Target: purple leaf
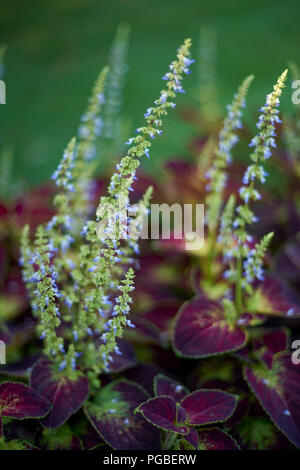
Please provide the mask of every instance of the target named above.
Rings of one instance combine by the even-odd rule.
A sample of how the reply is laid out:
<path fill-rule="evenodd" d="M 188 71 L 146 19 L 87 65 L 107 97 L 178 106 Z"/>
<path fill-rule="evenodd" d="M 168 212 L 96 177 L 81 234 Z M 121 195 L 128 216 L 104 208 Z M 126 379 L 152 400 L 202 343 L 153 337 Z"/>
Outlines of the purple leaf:
<path fill-rule="evenodd" d="M 135 326 L 135 328 L 127 332 L 127 338 L 130 332 L 130 337 L 132 337 L 134 342 L 136 340 L 140 342 L 154 344 L 161 344 L 161 332 L 159 328 L 151 322 L 144 317 L 140 315 L 131 315 L 131 320 Z"/>
<path fill-rule="evenodd" d="M 145 318 L 159 329 L 160 333 L 164 333 L 167 339 L 169 331 L 170 324 L 176 315 L 180 306 L 180 301 L 164 300 L 166 301 L 156 302 L 148 312 L 143 315 L 144 319 Z"/>
<path fill-rule="evenodd" d="M 180 402 L 189 392 L 185 387 L 178 382 L 162 374 L 160 374 L 155 377 L 154 382 L 154 393 L 156 396 L 161 395 L 169 396 L 173 397 L 176 402 Z"/>
<path fill-rule="evenodd" d="M 49 401 L 31 388 L 21 383 L 13 382 L 4 382 L 0 384 L 0 415 L 12 418 L 24 419 L 25 418 L 42 418 L 50 411 L 51 405 Z"/>
<path fill-rule="evenodd" d="M 201 390 L 193 392 L 185 397 L 181 402 L 181 406 L 185 409 L 187 416 L 187 423 L 191 425 L 201 425 L 224 421 L 232 415 L 237 405 L 237 397 L 226 392 L 214 390 Z"/>
<path fill-rule="evenodd" d="M 249 386 L 259 401 L 274 423 L 287 437 L 295 446 L 300 448 L 300 367 L 292 363 L 291 358 L 288 354 L 278 354 L 274 357 L 271 370 L 258 364 L 250 367 L 245 367 L 245 378 Z"/>
<path fill-rule="evenodd" d="M 275 277 L 268 276 L 263 282 L 257 284 L 256 292 L 255 296 L 251 299 L 250 310 L 256 313 L 261 313 L 267 315 L 271 315 L 291 318 L 300 317 L 300 308 L 295 298 L 295 294 L 280 280 Z"/>
<path fill-rule="evenodd" d="M 300 270 L 299 271 L 300 263 L 300 243 L 297 239 L 297 234 L 296 237 L 288 240 L 288 242 L 284 243 L 282 249 L 278 253 L 275 260 L 276 264 L 276 268 L 284 278 L 292 282 L 296 282 L 299 280 Z"/>
<path fill-rule="evenodd" d="M 56 428 L 60 426 L 73 414 L 78 411 L 88 396 L 89 390 L 88 381 L 83 375 L 79 375 L 79 372 L 74 371 L 74 376 L 69 377 L 60 372 L 56 372 L 48 359 L 41 359 L 33 369 L 31 375 L 31 386 L 38 392 L 52 403 L 53 407 L 51 411 L 47 417 L 40 421 L 45 427 Z"/>
<path fill-rule="evenodd" d="M 201 297 L 197 297 L 192 300 L 187 302 L 182 306 L 177 315 L 173 335 L 173 347 L 180 356 L 199 358 L 236 350 L 244 346 L 247 338 L 245 332 L 240 328 L 229 324 L 224 315 L 222 307 L 219 303 L 205 299 Z"/>
<path fill-rule="evenodd" d="M 132 369 L 127 370 L 125 374 L 126 379 L 139 384 L 142 387 L 149 393 L 149 397 L 153 392 L 153 383 L 155 376 L 163 372 L 162 368 L 161 368 L 156 365 L 152 363 L 144 363 L 140 364 Z"/>
<path fill-rule="evenodd" d="M 250 406 L 250 400 L 248 395 L 243 396 L 242 394 L 239 399 L 237 406 L 233 414 L 226 422 L 226 427 L 227 429 L 231 428 L 235 426 L 248 414 Z"/>
<path fill-rule="evenodd" d="M 78 433 L 82 442 L 83 445 L 85 450 L 90 450 L 97 447 L 101 445 L 101 446 L 106 445 L 103 440 L 100 436 L 99 434 L 90 423 L 88 420 L 84 419 L 84 420 L 80 425 L 80 429 Z"/>
<path fill-rule="evenodd" d="M 253 340 L 253 349 L 258 357 L 265 363 L 268 368 L 272 368 L 272 361 L 275 354 L 279 352 L 286 352 L 287 348 L 288 338 L 287 331 L 283 329 L 278 329 L 271 331 L 267 331 L 263 334 Z"/>
<path fill-rule="evenodd" d="M 113 359 L 110 364 L 109 368 L 109 372 L 112 373 L 120 372 L 136 365 L 137 361 L 136 362 L 135 352 L 133 346 L 129 342 L 122 339 L 118 339 L 117 343 L 119 350 L 121 354 L 113 353 L 112 356 Z"/>
<path fill-rule="evenodd" d="M 186 435 L 184 435 L 184 439 L 190 444 L 197 450 L 198 448 L 199 441 L 198 432 L 192 427 L 189 428 L 189 433 Z"/>
<path fill-rule="evenodd" d="M 247 362 L 251 362 L 251 349 L 249 343 L 242 348 L 238 350 L 233 352 L 232 355 L 243 361 Z"/>
<path fill-rule="evenodd" d="M 204 430 L 199 432 L 199 444 L 198 449 L 201 450 L 239 450 L 239 447 L 234 439 L 228 434 L 218 429 L 210 429 Z"/>
<path fill-rule="evenodd" d="M 134 409 L 142 402 L 146 401 L 148 396 L 144 390 L 136 384 L 127 380 L 122 379 L 113 382 L 105 386 L 98 392 L 93 401 L 89 401 L 85 404 L 84 409 L 87 417 L 95 429 L 106 442 L 115 450 L 156 450 L 160 449 L 160 432 L 144 419 L 141 414 L 134 414 Z"/>
<path fill-rule="evenodd" d="M 177 424 L 181 423 L 185 423 L 187 418 L 186 415 L 186 413 L 184 409 L 180 404 L 181 403 L 176 403 L 176 422 Z"/>
<path fill-rule="evenodd" d="M 140 412 L 150 423 L 160 428 L 165 430 L 182 434 L 188 434 L 188 428 L 182 424 L 185 420 L 186 417 L 183 409 L 179 407 L 177 416 L 177 411 L 176 401 L 172 397 L 164 396 L 159 396 L 154 398 L 150 398 L 147 402 L 141 404 L 136 410 L 136 412 Z M 179 418 L 179 422 L 177 425 L 177 417 Z"/>
<path fill-rule="evenodd" d="M 29 377 L 31 368 L 34 364 L 40 357 L 41 356 L 36 354 L 32 356 L 28 356 L 18 361 L 1 367 L 0 371 L 0 375 L 4 375 L 12 377 L 22 378 L 26 378 Z"/>

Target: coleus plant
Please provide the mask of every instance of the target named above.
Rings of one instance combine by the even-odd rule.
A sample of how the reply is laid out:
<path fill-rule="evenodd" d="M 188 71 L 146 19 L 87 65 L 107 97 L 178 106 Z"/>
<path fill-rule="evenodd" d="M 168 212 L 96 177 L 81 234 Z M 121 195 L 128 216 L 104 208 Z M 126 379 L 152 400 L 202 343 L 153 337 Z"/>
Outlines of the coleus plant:
<path fill-rule="evenodd" d="M 58 211 L 46 226 L 38 226 L 33 247 L 29 238 L 29 226 L 24 227 L 22 239 L 22 260 L 24 279 L 30 294 L 33 312 L 40 318 L 38 331 L 45 344 L 44 353 L 59 371 L 71 377 L 77 374 L 77 365 L 86 372 L 88 378 L 93 385 L 98 386 L 98 375 L 109 368 L 113 353 L 121 354 L 116 340 L 121 337 L 125 326 L 133 327 L 128 317 L 131 300 L 130 293 L 133 289 L 134 272 L 132 267 L 133 257 L 137 250 L 138 230 L 133 237 L 127 236 L 122 244 L 122 221 L 118 222 L 117 233 L 110 233 L 112 220 L 107 221 L 107 238 L 101 239 L 98 234 L 99 224 L 108 217 L 106 206 L 113 207 L 121 219 L 120 206 L 130 209 L 129 194 L 141 156 L 148 156 L 152 138 L 161 134 L 162 116 L 175 105 L 172 100 L 181 89 L 182 73 L 188 73 L 188 67 L 192 62 L 189 58 L 190 41 L 188 39 L 178 51 L 177 60 L 172 63 L 165 77 L 167 85 L 155 102 L 155 106 L 145 112 L 146 126 L 137 129 L 137 136 L 129 139 L 128 143 L 131 147 L 116 168 L 108 188 L 108 196 L 101 198 L 96 214 L 96 220 L 88 220 L 87 211 L 86 191 L 89 180 L 91 153 L 100 124 L 98 116 L 103 98 L 103 92 L 107 69 L 102 71 L 96 83 L 88 108 L 79 131 L 79 142 L 72 139 L 54 176 L 59 192 L 54 201 Z M 135 218 L 131 223 L 138 226 L 152 195 L 149 189 L 136 208 Z"/>
<path fill-rule="evenodd" d="M 30 448 L 29 444 L 17 439 L 13 441 L 9 441 L 8 445 L 4 442 L 3 427 L 7 420 L 12 418 L 16 419 L 35 418 L 42 418 L 47 415 L 52 407 L 51 403 L 46 398 L 39 394 L 33 389 L 21 383 L 13 382 L 2 382 L 0 385 L 0 449 L 16 449 L 20 450 Z"/>
<path fill-rule="evenodd" d="M 163 375 L 157 375 L 154 381 L 154 396 L 138 406 L 135 413 L 141 413 L 150 423 L 164 431 L 164 448 L 167 449 L 203 449 L 236 450 L 238 447 L 232 438 L 227 434 L 216 428 L 201 430 L 201 426 L 210 425 L 226 421 L 234 412 L 238 399 L 233 395 L 223 391 L 207 389 L 197 390 L 191 393 L 179 383 Z"/>
<path fill-rule="evenodd" d="M 100 373 L 115 371 L 118 357 L 123 355 L 120 339 L 126 326 L 135 327 L 128 317 L 132 300 L 130 293 L 133 289 L 134 269 L 134 256 L 138 251 L 138 241 L 142 220 L 151 196 L 150 187 L 137 205 L 130 223 L 135 230 L 122 237 L 123 224 L 121 212 L 117 212 L 120 220 L 116 233 L 110 233 L 112 221 L 105 207 L 132 209 L 129 198 L 141 156 L 149 157 L 150 141 L 161 135 L 162 117 L 166 115 L 169 108 L 175 108 L 176 93 L 184 93 L 181 83 L 184 75 L 189 73 L 191 40 L 187 39 L 178 51 L 177 59 L 170 64 L 169 72 L 162 78 L 167 82 L 159 97 L 144 115 L 146 122 L 144 126 L 137 129 L 137 135 L 128 140 L 129 150 L 116 167 L 116 171 L 111 178 L 107 196 L 102 196 L 94 219 L 90 218 L 89 188 L 91 181 L 96 138 L 101 133 L 103 125 L 101 114 L 108 68 L 102 70 L 96 82 L 86 112 L 82 118 L 77 140 L 73 137 L 65 151 L 62 160 L 53 176 L 58 192 L 53 201 L 57 211 L 46 224 L 38 226 L 32 243 L 29 225 L 25 225 L 22 234 L 21 243 L 23 278 L 29 294 L 33 315 L 38 321 L 38 336 L 44 343 L 43 356 L 33 367 L 30 378 L 33 400 L 40 395 L 52 407 L 44 412 L 35 412 L 43 427 L 55 429 L 63 425 L 69 417 L 78 411 L 89 395 L 93 396 L 100 387 Z M 108 217 L 107 236 L 103 238 L 98 234 L 99 226 Z M 13 384 L 8 383 L 4 385 L 8 391 Z M 30 412 L 26 414 L 24 409 L 24 417 L 31 417 Z M 8 407 L 4 404 L 4 415 Z M 147 447 L 147 438 L 143 445 Z"/>
<path fill-rule="evenodd" d="M 252 162 L 245 171 L 242 185 L 239 191 L 239 202 L 236 206 L 236 195 L 230 195 L 220 219 L 218 216 L 222 202 L 222 195 L 226 179 L 225 169 L 231 159 L 230 152 L 231 146 L 237 139 L 233 131 L 240 126 L 241 91 L 244 94 L 251 79 L 246 79 L 230 108 L 219 138 L 219 146 L 215 154 L 212 167 L 208 174 L 210 180 L 208 198 L 209 207 L 208 218 L 208 244 L 207 255 L 202 272 L 198 273 L 196 285 L 197 295 L 180 308 L 174 323 L 172 339 L 174 351 L 180 356 L 194 358 L 203 358 L 245 349 L 246 345 L 256 340 L 258 326 L 264 324 L 269 317 L 290 318 L 300 318 L 299 306 L 290 299 L 282 281 L 271 275 L 264 276 L 263 267 L 266 251 L 274 234 L 269 233 L 257 241 L 248 229 L 257 219 L 249 202 L 258 200 L 262 197 L 256 188 L 256 182 L 265 183 L 267 174 L 261 164 L 271 156 L 271 147 L 275 147 L 275 124 L 281 122 L 278 116 L 279 99 L 287 74 L 286 70 L 279 78 L 272 93 L 268 95 L 257 124 L 258 132 L 249 145 L 255 147 L 251 157 Z M 299 407 L 299 395 L 297 385 L 299 370 L 285 353 L 287 345 L 281 343 L 275 333 L 275 344 L 265 341 L 263 354 L 257 358 L 257 350 L 244 371 L 245 380 L 273 421 L 295 445 L 299 447 L 300 423 L 298 411 Z M 216 240 L 216 228 L 219 224 L 219 235 Z M 214 289 L 219 284 L 219 290 Z"/>
<path fill-rule="evenodd" d="M 109 138 L 120 130 L 110 98 L 116 94 L 110 86 L 119 86 L 117 78 L 124 68 L 123 57 L 126 52 L 127 29 L 121 28 L 118 33 L 109 70 L 104 68 L 95 85 L 87 110 L 82 119 L 77 139 L 72 139 L 53 178 L 58 189 L 54 202 L 56 209 L 39 228 L 25 226 L 22 237 L 22 258 L 23 272 L 39 337 L 43 342 L 43 354 L 3 367 L 2 373 L 26 380 L 30 369 L 30 388 L 22 383 L 6 382 L 0 383 L 0 411 L 3 426 L 1 448 L 44 449 L 104 449 L 108 446 L 118 450 L 197 449 L 279 448 L 280 437 L 267 415 L 294 445 L 300 447 L 299 385 L 299 368 L 292 364 L 288 354 L 289 340 L 287 331 L 282 328 L 268 328 L 269 319 L 291 321 L 298 317 L 299 309 L 281 280 L 272 275 L 264 276 L 263 265 L 272 234 L 267 234 L 259 242 L 251 229 L 256 220 L 251 204 L 261 197 L 254 183 L 263 182 L 267 176 L 262 166 L 274 144 L 275 123 L 279 123 L 278 104 L 286 73 L 281 76 L 267 100 L 258 123 L 259 134 L 253 139 L 254 150 L 239 193 L 226 186 L 232 149 L 237 141 L 236 133 L 241 127 L 241 113 L 252 76 L 244 81 L 230 106 L 215 150 L 216 137 L 210 138 L 201 153 L 207 186 L 207 243 L 198 258 L 183 251 L 184 243 L 175 241 L 159 245 L 161 251 L 140 256 L 141 268 L 135 281 L 136 292 L 133 296 L 135 263 L 139 252 L 139 225 L 150 201 L 151 190 L 144 188 L 131 221 L 136 227 L 136 236 L 120 241 L 118 237 L 99 239 L 98 226 L 107 216 L 105 209 L 109 203 L 116 208 L 120 200 L 130 208 L 129 195 L 138 183 L 136 173 L 142 156 L 148 157 L 152 140 L 161 134 L 162 117 L 173 107 L 176 94 L 183 92 L 181 81 L 184 73 L 190 73 L 189 39 L 178 51 L 177 59 L 164 77 L 166 87 L 145 115 L 146 122 L 127 143 L 129 149 L 110 180 L 107 195 L 96 202 L 96 218 L 90 192 L 96 161 L 97 137 Z M 18 338 L 26 336 L 25 326 L 18 330 L 1 331 L 0 336 L 9 344 L 18 344 Z M 176 313 L 181 303 L 191 296 L 188 271 L 191 258 L 193 263 L 192 276 L 195 297 L 185 302 Z M 182 184 L 186 166 L 177 167 Z M 187 193 L 192 171 L 185 180 L 184 197 Z M 32 340 L 34 322 L 28 326 Z M 134 297 L 134 315 L 129 315 Z M 170 338 L 174 352 L 167 349 Z M 180 382 L 167 376 L 177 374 Z"/>

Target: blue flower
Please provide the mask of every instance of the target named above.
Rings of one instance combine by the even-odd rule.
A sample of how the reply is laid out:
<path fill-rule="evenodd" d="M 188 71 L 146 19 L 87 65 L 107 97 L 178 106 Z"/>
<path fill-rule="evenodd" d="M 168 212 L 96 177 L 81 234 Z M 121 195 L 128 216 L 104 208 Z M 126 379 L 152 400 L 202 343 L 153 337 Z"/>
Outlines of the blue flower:
<path fill-rule="evenodd" d="M 63 371 L 66 367 L 66 361 L 65 360 L 61 362 L 59 366 L 59 371 Z"/>
<path fill-rule="evenodd" d="M 183 61 L 185 66 L 189 67 L 192 63 L 196 62 L 195 61 L 194 59 L 190 59 L 186 57 L 185 57 Z"/>

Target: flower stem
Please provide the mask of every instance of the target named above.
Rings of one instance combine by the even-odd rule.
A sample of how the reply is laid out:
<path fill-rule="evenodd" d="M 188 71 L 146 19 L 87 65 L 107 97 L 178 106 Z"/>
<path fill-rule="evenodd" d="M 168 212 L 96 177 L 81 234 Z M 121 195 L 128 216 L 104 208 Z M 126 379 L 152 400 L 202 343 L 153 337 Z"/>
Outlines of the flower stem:
<path fill-rule="evenodd" d="M 236 299 L 236 306 L 238 314 L 239 315 L 241 314 L 243 309 L 242 292 L 242 256 L 240 255 L 237 260 L 237 270 L 236 289 L 235 295 Z"/>
<path fill-rule="evenodd" d="M 177 434 L 173 432 L 169 432 L 171 433 L 168 433 L 167 439 L 166 439 L 164 447 L 165 447 L 165 450 L 171 450 L 174 445 L 177 438 Z"/>

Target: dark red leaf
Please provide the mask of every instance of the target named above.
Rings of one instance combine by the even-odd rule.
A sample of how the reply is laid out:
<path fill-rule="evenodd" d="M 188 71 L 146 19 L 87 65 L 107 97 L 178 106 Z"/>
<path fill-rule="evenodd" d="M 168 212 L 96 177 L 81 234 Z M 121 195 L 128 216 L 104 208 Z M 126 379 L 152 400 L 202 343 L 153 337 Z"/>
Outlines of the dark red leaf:
<path fill-rule="evenodd" d="M 37 361 L 40 357 L 41 356 L 36 354 L 33 356 L 29 356 L 25 357 L 18 361 L 14 363 L 5 365 L 0 368 L 0 375 L 4 375 L 12 377 L 22 378 L 29 377 L 31 368 Z"/>
<path fill-rule="evenodd" d="M 122 354 L 112 353 L 112 357 L 113 359 L 110 364 L 108 372 L 113 373 L 119 372 L 135 366 L 137 362 L 134 349 L 132 345 L 127 341 L 123 339 L 119 339 L 117 344 L 121 353 Z"/>
<path fill-rule="evenodd" d="M 165 430 L 182 434 L 188 434 L 188 428 L 182 424 L 185 419 L 185 414 L 180 407 L 179 410 L 178 417 L 180 421 L 177 425 L 177 410 L 176 401 L 172 397 L 164 396 L 159 396 L 154 398 L 150 398 L 147 402 L 141 404 L 136 410 L 136 412 L 140 412 L 150 423 L 160 428 Z"/>
<path fill-rule="evenodd" d="M 135 341 L 143 342 L 143 344 L 148 343 L 153 344 L 153 343 L 158 345 L 162 343 L 161 333 L 160 329 L 147 319 L 140 315 L 131 315 L 131 320 L 135 327 L 135 328 L 131 330 L 127 333 L 127 337 L 131 338 Z M 129 335 L 130 332 L 130 337 Z"/>
<path fill-rule="evenodd" d="M 291 357 L 287 354 L 278 354 L 274 357 L 271 371 L 261 365 L 256 365 L 249 367 L 245 367 L 245 378 L 248 384 L 255 395 L 276 426 L 282 431 L 295 446 L 300 447 L 300 367 L 292 363 Z"/>
<path fill-rule="evenodd" d="M 192 427 L 189 428 L 189 433 L 186 435 L 184 435 L 184 439 L 190 443 L 197 451 L 199 442 L 198 432 Z"/>
<path fill-rule="evenodd" d="M 235 410 L 233 414 L 226 422 L 226 427 L 227 429 L 232 428 L 232 427 L 237 425 L 248 413 L 250 406 L 250 402 L 248 394 L 247 395 L 240 397 Z"/>
<path fill-rule="evenodd" d="M 80 425 L 79 431 L 78 433 L 78 428 L 76 428 L 77 434 L 79 435 L 85 450 L 90 450 L 99 446 L 100 445 L 106 445 L 103 440 L 100 436 L 99 434 L 90 423 L 89 421 L 85 419 Z"/>
<path fill-rule="evenodd" d="M 131 381 L 137 383 L 145 389 L 149 394 L 149 396 L 153 394 L 153 384 L 155 376 L 163 372 L 162 368 L 152 363 L 143 363 L 145 364 L 140 364 L 132 369 L 127 370 L 125 374 L 126 378 Z"/>
<path fill-rule="evenodd" d="M 173 320 L 177 313 L 180 306 L 180 301 L 170 300 L 157 302 L 155 304 L 144 316 L 147 320 L 154 324 L 162 332 L 168 333 L 169 329 L 170 322 Z"/>
<path fill-rule="evenodd" d="M 287 331 L 284 329 L 276 329 L 278 330 L 267 331 L 263 332 L 263 334 L 253 339 L 253 349 L 259 357 L 267 366 L 267 367 L 271 368 L 274 355 L 279 352 L 286 352 L 287 348 L 288 338 Z"/>
<path fill-rule="evenodd" d="M 160 374 L 155 377 L 154 382 L 154 394 L 158 396 L 158 395 L 162 395 L 169 396 L 173 397 L 176 402 L 180 402 L 183 397 L 189 392 L 185 387 L 178 382 L 162 374 Z"/>
<path fill-rule="evenodd" d="M 278 272 L 287 280 L 292 282 L 296 282 L 299 280 L 300 272 L 300 243 L 297 237 L 291 239 L 286 243 L 284 243 L 283 248 L 276 254 L 275 260 Z"/>
<path fill-rule="evenodd" d="M 219 303 L 205 299 L 201 297 L 197 297 L 192 300 L 185 303 L 179 311 L 177 316 L 173 334 L 173 347 L 178 354 L 187 357 L 192 357 L 197 358 L 214 355 L 239 349 L 245 344 L 247 338 L 245 332 L 237 326 L 230 325 L 224 316 L 223 308 Z"/>
<path fill-rule="evenodd" d="M 53 407 L 48 416 L 41 421 L 44 426 L 51 428 L 56 428 L 60 426 L 73 414 L 78 411 L 88 396 L 89 390 L 88 380 L 82 375 L 74 371 L 74 376 L 70 378 L 61 373 L 56 372 L 51 363 L 48 359 L 41 359 L 33 369 L 31 375 L 31 386 L 39 393 L 46 398 L 52 403 Z"/>
<path fill-rule="evenodd" d="M 256 313 L 261 313 L 267 315 L 271 315 L 291 318 L 300 317 L 300 308 L 295 297 L 295 294 L 280 280 L 275 277 L 268 276 L 266 280 L 257 284 L 255 296 L 250 301 L 250 311 Z"/>
<path fill-rule="evenodd" d="M 226 392 L 214 390 L 199 390 L 187 395 L 181 402 L 181 406 L 185 409 L 187 416 L 187 422 L 191 425 L 201 425 L 224 421 L 232 415 L 237 405 L 237 397 Z"/>
<path fill-rule="evenodd" d="M 28 418 L 42 418 L 50 411 L 51 405 L 49 401 L 31 388 L 21 383 L 13 382 L 4 382 L 0 384 L 0 415 L 8 417 L 21 419 Z"/>
<path fill-rule="evenodd" d="M 144 390 L 136 384 L 127 380 L 122 379 L 111 383 L 101 389 L 92 401 L 88 401 L 84 407 L 86 415 L 93 426 L 100 435 L 113 449 L 120 450 L 156 450 L 160 449 L 160 434 L 158 430 L 145 420 L 141 414 L 134 414 L 135 408 L 141 403 L 147 400 L 148 396 Z"/>
<path fill-rule="evenodd" d="M 239 447 L 233 438 L 228 434 L 218 429 L 210 429 L 204 430 L 199 432 L 199 444 L 198 449 L 201 450 L 239 450 Z"/>

